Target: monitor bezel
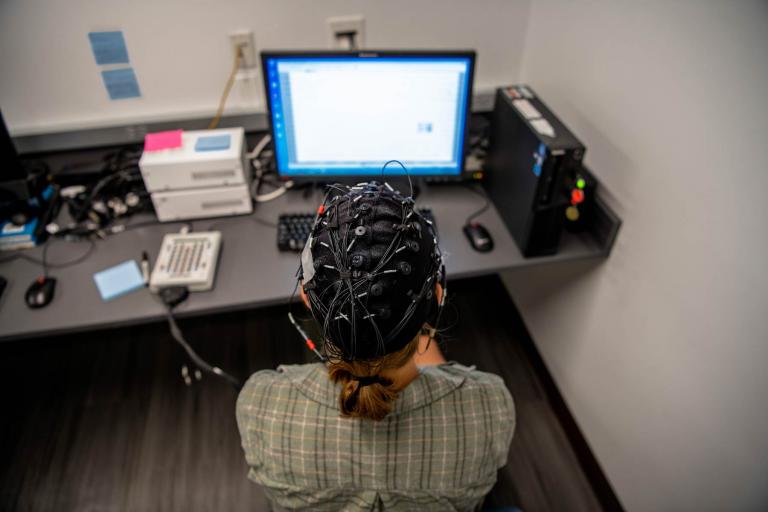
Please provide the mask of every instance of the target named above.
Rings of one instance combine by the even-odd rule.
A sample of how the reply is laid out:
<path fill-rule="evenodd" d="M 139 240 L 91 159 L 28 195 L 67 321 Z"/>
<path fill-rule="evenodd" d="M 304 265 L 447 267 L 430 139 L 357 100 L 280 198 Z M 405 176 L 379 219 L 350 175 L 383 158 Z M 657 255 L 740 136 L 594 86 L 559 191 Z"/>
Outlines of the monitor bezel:
<path fill-rule="evenodd" d="M 411 175 L 417 178 L 448 180 L 461 180 L 465 172 L 467 148 L 469 137 L 469 127 L 473 95 L 474 77 L 476 54 L 475 50 L 370 50 L 352 51 L 342 50 L 338 51 L 326 50 L 264 50 L 260 52 L 260 58 L 264 91 L 267 122 L 272 140 L 276 140 L 272 117 L 272 99 L 269 93 L 269 78 L 266 72 L 268 60 L 272 58 L 329 58 L 350 57 L 363 59 L 368 58 L 432 58 L 436 57 L 449 58 L 469 58 L 469 71 L 466 106 L 465 105 L 462 145 L 460 153 L 459 172 L 454 174 Z M 297 182 L 324 182 L 335 181 L 348 182 L 382 175 L 380 173 L 360 174 L 345 174 L 299 175 L 283 173 L 279 166 L 279 161 L 275 150 L 275 167 L 281 179 Z M 389 167 L 385 176 L 402 176 L 403 172 L 398 172 L 396 168 Z"/>

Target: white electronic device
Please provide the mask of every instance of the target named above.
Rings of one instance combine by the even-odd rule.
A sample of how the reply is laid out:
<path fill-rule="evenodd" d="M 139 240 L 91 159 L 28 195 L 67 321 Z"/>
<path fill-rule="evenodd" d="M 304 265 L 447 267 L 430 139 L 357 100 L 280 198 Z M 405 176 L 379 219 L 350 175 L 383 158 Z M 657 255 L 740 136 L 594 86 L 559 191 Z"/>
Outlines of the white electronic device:
<path fill-rule="evenodd" d="M 180 147 L 156 151 L 144 151 L 139 162 L 139 167 L 148 192 L 236 185 L 250 182 L 251 174 L 245 151 L 244 128 L 240 128 L 188 131 L 182 132 L 182 143 Z"/>
<path fill-rule="evenodd" d="M 185 286 L 191 291 L 204 291 L 209 290 L 213 287 L 217 262 L 221 244 L 221 233 L 217 231 L 210 232 L 199 232 L 168 234 L 164 236 L 158 256 L 150 278 L 150 290 L 156 292 L 163 288 L 174 286 Z"/>
<path fill-rule="evenodd" d="M 151 197 L 158 219 L 163 222 L 202 218 L 248 214 L 252 212 L 252 202 L 248 185 L 243 184 L 236 186 L 154 192 Z"/>

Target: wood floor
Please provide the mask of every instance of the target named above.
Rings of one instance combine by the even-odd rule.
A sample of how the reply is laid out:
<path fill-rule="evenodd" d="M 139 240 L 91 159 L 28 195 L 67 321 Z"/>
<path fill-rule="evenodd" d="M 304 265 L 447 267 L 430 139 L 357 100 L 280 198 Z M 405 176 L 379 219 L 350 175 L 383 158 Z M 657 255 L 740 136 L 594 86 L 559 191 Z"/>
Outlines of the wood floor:
<path fill-rule="evenodd" d="M 69 511 L 205 511 L 268 510 L 266 500 L 258 486 L 248 481 L 234 414 L 236 392 L 224 383 L 208 377 L 188 388 L 179 376 L 184 354 L 171 340 L 164 323 L 46 339 L 0 344 L 0 510 Z M 601 482 L 592 473 L 583 446 L 573 446 L 573 425 L 561 422 L 562 411 L 517 312 L 497 277 L 451 282 L 452 308 L 446 312 L 446 324 L 455 323 L 444 345 L 447 357 L 503 376 L 516 401 L 518 423 L 507 466 L 499 473 L 499 481 L 486 501 L 487 506 L 515 505 L 526 511 L 595 511 L 614 507 L 601 494 Z M 283 363 L 300 363 L 312 360 L 287 320 L 284 306 L 179 321 L 188 339 L 203 357 L 240 377 Z"/>

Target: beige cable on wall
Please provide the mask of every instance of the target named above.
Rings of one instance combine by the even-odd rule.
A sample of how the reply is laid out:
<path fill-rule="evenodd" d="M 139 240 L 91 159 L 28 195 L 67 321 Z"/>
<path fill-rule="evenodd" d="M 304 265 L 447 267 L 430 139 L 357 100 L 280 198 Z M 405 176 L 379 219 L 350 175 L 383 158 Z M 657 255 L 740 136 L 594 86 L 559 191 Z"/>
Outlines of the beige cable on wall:
<path fill-rule="evenodd" d="M 235 57 L 232 70 L 229 76 L 220 100 L 216 114 L 210 123 L 207 129 L 213 129 L 217 127 L 221 119 L 228 96 L 234 83 L 237 72 L 239 68 L 242 57 L 242 50 L 238 47 Z"/>

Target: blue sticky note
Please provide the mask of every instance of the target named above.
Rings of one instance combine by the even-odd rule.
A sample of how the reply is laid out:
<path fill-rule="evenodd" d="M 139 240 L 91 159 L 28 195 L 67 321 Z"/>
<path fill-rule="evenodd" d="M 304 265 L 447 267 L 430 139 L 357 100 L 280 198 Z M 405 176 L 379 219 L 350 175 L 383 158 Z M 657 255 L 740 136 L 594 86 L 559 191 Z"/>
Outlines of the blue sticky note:
<path fill-rule="evenodd" d="M 102 77 L 110 98 L 112 100 L 140 97 L 141 95 L 136 76 L 132 68 L 123 68 L 112 70 L 102 71 Z"/>
<path fill-rule="evenodd" d="M 128 64 L 129 60 L 126 46 L 122 31 L 111 31 L 107 32 L 90 32 L 88 35 L 94 56 L 98 65 L 113 64 Z"/>
<path fill-rule="evenodd" d="M 197 139 L 195 146 L 195 151 L 201 152 L 204 151 L 216 151 L 229 149 L 231 142 L 231 138 L 229 134 L 222 134 L 224 135 L 202 136 Z"/>
<path fill-rule="evenodd" d="M 145 285 L 144 279 L 140 270 L 139 266 L 135 260 L 129 260 L 95 274 L 94 275 L 94 280 L 103 301 L 108 301 L 140 288 Z"/>

